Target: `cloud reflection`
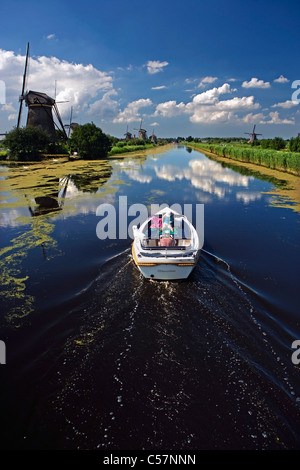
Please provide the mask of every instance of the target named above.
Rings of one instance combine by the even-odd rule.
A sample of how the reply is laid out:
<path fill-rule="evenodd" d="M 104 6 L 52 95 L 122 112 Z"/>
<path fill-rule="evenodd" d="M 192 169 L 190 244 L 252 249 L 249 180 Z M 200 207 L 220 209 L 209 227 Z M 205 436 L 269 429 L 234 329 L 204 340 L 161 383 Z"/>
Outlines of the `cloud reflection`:
<path fill-rule="evenodd" d="M 206 193 L 213 194 L 220 198 L 224 198 L 226 194 L 231 192 L 231 187 L 236 186 L 247 188 L 249 185 L 250 180 L 255 179 L 251 176 L 241 175 L 232 171 L 231 169 L 223 168 L 219 163 L 208 160 L 195 159 L 190 161 L 187 167 L 183 168 L 179 166 L 171 164 L 155 165 L 154 168 L 156 176 L 160 179 L 172 182 L 178 180 L 180 181 L 184 179 L 190 182 L 193 187 L 201 190 Z"/>
<path fill-rule="evenodd" d="M 237 192 L 236 195 L 237 200 L 241 200 L 244 204 L 248 204 L 251 202 L 261 199 L 262 195 L 260 192 Z"/>

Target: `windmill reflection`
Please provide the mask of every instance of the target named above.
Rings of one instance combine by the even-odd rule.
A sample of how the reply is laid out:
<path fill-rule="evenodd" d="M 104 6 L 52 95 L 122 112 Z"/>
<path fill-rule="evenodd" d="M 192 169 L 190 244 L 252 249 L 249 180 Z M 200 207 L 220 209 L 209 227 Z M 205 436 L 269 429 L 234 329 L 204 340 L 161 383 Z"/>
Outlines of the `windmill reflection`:
<path fill-rule="evenodd" d="M 58 190 L 47 195 L 35 197 L 34 199 L 35 205 L 32 207 L 29 203 L 29 208 L 30 214 L 34 217 L 47 214 L 58 211 L 62 210 L 64 204 L 64 200 L 66 196 L 67 190 L 70 180 L 70 175 L 62 179 L 57 178 L 56 180 L 58 188 Z"/>

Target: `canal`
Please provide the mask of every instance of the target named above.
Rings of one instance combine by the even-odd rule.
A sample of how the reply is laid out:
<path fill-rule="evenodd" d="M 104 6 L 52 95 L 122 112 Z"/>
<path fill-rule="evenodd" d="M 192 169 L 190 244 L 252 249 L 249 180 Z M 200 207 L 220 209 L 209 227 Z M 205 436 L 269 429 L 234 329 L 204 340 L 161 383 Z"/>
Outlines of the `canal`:
<path fill-rule="evenodd" d="M 1 449 L 162 449 L 166 450 L 229 449 L 299 449 L 300 441 L 299 413 L 300 397 L 299 367 L 291 344 L 300 338 L 299 296 L 300 274 L 300 223 L 299 204 L 293 199 L 283 175 L 267 176 L 260 172 L 219 162 L 187 147 L 172 145 L 143 153 L 101 161 L 53 161 L 31 164 L 4 164 L 0 167 L 1 205 L 0 231 L 1 295 L 0 339 L 5 347 L 6 363 L 0 366 L 1 387 L 0 413 L 3 432 Z M 198 264 L 188 279 L 180 282 L 157 282 L 144 280 L 131 259 L 131 236 L 113 239 L 99 239 L 95 232 L 100 217 L 95 214 L 100 204 L 113 204 L 118 216 L 120 196 L 126 196 L 128 207 L 134 204 L 204 205 L 204 245 Z"/>

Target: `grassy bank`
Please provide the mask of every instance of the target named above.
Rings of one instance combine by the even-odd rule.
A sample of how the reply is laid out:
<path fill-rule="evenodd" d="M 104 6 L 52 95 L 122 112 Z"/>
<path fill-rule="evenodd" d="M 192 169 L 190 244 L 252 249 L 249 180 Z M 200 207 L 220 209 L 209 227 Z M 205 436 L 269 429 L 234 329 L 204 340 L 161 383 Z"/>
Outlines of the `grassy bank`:
<path fill-rule="evenodd" d="M 154 144 L 145 144 L 143 145 L 134 145 L 115 146 L 108 152 L 107 156 L 110 157 L 115 155 L 119 155 L 124 154 L 131 152 L 136 152 L 146 150 L 150 148 L 154 148 L 158 146 Z M 42 154 L 41 160 L 46 160 L 50 158 L 54 158 L 67 157 L 70 155 L 68 154 Z M 6 151 L 0 151 L 0 161 L 8 160 L 7 159 L 9 152 L 5 150 Z"/>
<path fill-rule="evenodd" d="M 246 163 L 250 163 L 281 171 L 287 172 L 295 175 L 300 176 L 300 153 L 257 148 L 257 147 L 222 144 L 215 144 L 196 142 L 190 142 L 188 145 L 197 149 L 205 151 L 219 156 Z"/>
<path fill-rule="evenodd" d="M 112 156 L 122 154 L 131 152 L 135 152 L 145 150 L 149 148 L 153 148 L 158 146 L 154 144 L 146 144 L 144 145 L 129 145 L 117 146 L 113 146 L 109 153 L 108 152 L 108 156 Z"/>

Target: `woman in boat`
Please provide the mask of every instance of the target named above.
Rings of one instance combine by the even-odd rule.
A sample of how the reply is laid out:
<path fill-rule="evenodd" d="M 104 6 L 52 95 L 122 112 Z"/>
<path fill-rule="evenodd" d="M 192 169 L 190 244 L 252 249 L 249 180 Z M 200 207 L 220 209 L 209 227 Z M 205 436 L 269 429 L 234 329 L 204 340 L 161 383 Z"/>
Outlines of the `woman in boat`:
<path fill-rule="evenodd" d="M 172 234 L 174 231 L 174 216 L 171 212 L 167 212 L 163 218 L 162 225 L 162 233 L 164 233 L 164 231 L 169 230 Z"/>

